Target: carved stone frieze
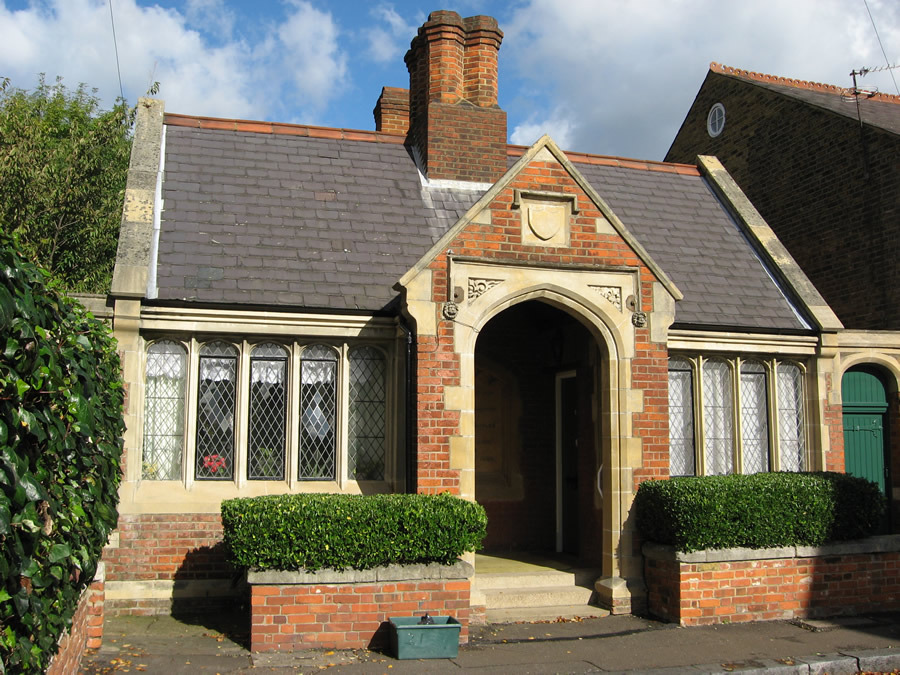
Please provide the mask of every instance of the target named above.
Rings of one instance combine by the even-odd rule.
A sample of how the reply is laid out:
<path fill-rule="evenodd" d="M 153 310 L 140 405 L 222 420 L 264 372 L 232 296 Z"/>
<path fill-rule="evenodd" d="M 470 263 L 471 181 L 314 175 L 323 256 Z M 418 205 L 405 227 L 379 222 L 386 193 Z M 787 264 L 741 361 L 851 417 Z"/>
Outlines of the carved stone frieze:
<path fill-rule="evenodd" d="M 468 297 L 470 301 L 474 300 L 481 296 L 484 293 L 502 282 L 502 279 L 478 278 L 468 278 Z"/>
<path fill-rule="evenodd" d="M 609 286 L 591 285 L 589 287 L 598 293 L 616 307 L 620 312 L 622 309 L 622 288 L 615 286 Z"/>

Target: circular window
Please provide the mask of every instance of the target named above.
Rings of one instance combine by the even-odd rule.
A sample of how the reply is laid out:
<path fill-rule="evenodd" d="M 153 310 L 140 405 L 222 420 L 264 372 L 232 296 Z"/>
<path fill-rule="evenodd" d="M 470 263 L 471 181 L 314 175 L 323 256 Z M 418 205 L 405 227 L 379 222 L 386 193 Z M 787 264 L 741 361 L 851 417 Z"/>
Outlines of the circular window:
<path fill-rule="evenodd" d="M 721 134 L 725 125 L 725 109 L 723 103 L 717 103 L 713 105 L 708 114 L 707 121 L 707 129 L 709 136 L 715 138 Z"/>

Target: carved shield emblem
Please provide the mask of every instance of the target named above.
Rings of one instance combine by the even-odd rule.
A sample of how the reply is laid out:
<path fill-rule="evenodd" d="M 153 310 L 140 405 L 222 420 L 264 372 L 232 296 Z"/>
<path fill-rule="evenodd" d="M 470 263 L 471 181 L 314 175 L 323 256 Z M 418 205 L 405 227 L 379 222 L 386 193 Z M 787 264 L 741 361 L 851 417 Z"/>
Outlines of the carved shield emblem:
<path fill-rule="evenodd" d="M 556 205 L 539 207 L 533 204 L 528 210 L 528 220 L 530 229 L 538 238 L 545 241 L 550 239 L 558 233 L 564 224 L 565 213 L 564 208 Z"/>

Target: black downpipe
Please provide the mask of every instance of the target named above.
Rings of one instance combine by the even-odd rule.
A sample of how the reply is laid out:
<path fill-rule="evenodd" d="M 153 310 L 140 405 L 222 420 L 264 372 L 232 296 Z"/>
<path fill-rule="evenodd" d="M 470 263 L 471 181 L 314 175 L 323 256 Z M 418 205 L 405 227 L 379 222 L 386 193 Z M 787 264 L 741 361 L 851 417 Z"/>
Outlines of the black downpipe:
<path fill-rule="evenodd" d="M 405 416 L 406 492 L 413 493 L 417 492 L 416 451 L 417 446 L 416 437 L 417 418 L 416 395 L 416 370 L 415 337 L 411 329 L 401 319 L 400 326 L 406 335 L 405 371 L 406 369 Z"/>

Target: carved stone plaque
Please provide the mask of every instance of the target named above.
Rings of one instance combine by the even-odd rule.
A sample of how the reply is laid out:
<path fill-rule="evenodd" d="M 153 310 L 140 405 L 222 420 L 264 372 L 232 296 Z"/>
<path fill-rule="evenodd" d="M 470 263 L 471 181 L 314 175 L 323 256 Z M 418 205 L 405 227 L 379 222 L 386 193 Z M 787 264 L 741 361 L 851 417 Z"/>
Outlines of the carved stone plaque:
<path fill-rule="evenodd" d="M 523 243 L 535 244 L 549 246 L 562 246 L 566 244 L 568 239 L 568 229 L 569 211 L 567 203 L 554 201 L 543 202 L 539 201 L 523 201 L 522 205 L 523 225 Z"/>

